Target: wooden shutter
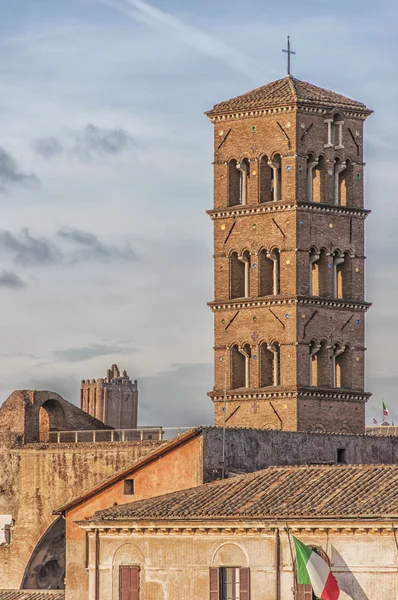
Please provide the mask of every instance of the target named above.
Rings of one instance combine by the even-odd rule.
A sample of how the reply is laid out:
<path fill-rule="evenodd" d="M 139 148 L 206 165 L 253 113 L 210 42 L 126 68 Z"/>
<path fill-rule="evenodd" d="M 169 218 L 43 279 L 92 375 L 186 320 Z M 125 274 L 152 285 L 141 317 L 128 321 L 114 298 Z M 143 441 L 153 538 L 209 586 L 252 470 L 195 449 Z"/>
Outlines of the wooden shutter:
<path fill-rule="evenodd" d="M 220 600 L 220 576 L 219 569 L 217 568 L 210 568 L 209 578 L 210 582 L 210 600 Z"/>
<path fill-rule="evenodd" d="M 130 566 L 120 566 L 119 573 L 119 600 L 139 600 L 139 568 Z"/>
<path fill-rule="evenodd" d="M 240 568 L 240 600 L 250 600 L 250 569 L 248 568 Z"/>

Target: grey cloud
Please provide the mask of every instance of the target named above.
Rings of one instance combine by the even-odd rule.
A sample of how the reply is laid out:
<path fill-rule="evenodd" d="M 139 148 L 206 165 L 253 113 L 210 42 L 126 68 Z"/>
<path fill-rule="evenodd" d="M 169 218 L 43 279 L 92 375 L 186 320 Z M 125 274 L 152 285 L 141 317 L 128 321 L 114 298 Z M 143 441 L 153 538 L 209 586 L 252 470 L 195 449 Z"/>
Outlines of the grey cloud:
<path fill-rule="evenodd" d="M 121 259 L 131 261 L 136 260 L 137 256 L 130 246 L 121 247 L 105 244 L 99 240 L 95 234 L 72 228 L 63 228 L 57 232 L 58 237 L 73 244 L 77 244 L 82 250 L 76 253 L 76 260 L 97 258 L 102 260 L 107 259 Z"/>
<path fill-rule="evenodd" d="M 22 265 L 27 266 L 57 262 L 62 259 L 62 254 L 58 248 L 49 240 L 43 237 L 35 237 L 31 235 L 28 228 L 23 228 L 18 236 L 6 230 L 0 230 L 0 246 L 4 250 L 14 254 L 15 260 Z"/>
<path fill-rule="evenodd" d="M 0 191 L 6 191 L 15 184 L 29 185 L 37 187 L 41 182 L 34 173 L 27 174 L 20 171 L 15 160 L 4 148 L 0 147 Z"/>
<path fill-rule="evenodd" d="M 92 124 L 88 124 L 84 131 L 77 136 L 74 149 L 75 153 L 82 158 L 88 159 L 93 157 L 93 155 L 115 155 L 134 145 L 134 139 L 128 132 L 120 128 L 116 129 L 109 129 L 96 127 Z"/>
<path fill-rule="evenodd" d="M 0 275 L 0 287 L 7 287 L 13 289 L 21 288 L 26 286 L 26 283 L 17 275 L 13 273 L 3 269 Z"/>
<path fill-rule="evenodd" d="M 62 154 L 64 150 L 63 144 L 55 137 L 47 137 L 43 138 L 40 138 L 35 141 L 34 146 L 36 152 L 44 157 L 44 158 L 49 159 Z"/>
<path fill-rule="evenodd" d="M 54 355 L 58 361 L 73 362 L 80 362 L 101 356 L 114 355 L 127 355 L 137 351 L 136 348 L 119 345 L 104 344 L 100 343 L 100 344 L 95 343 L 87 346 L 79 347 L 73 347 L 54 351 Z"/>

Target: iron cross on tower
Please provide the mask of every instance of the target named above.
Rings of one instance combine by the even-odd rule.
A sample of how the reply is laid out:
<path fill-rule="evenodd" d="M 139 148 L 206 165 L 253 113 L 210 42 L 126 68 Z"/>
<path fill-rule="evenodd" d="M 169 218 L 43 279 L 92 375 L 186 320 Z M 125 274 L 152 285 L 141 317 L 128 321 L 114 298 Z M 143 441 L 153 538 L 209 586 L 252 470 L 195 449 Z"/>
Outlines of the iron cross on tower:
<path fill-rule="evenodd" d="M 297 53 L 291 50 L 290 41 L 290 36 L 288 36 L 287 39 L 287 50 L 283 50 L 281 51 L 288 54 L 287 67 L 287 72 L 289 76 L 291 73 L 291 57 L 292 53 L 294 55 Z"/>

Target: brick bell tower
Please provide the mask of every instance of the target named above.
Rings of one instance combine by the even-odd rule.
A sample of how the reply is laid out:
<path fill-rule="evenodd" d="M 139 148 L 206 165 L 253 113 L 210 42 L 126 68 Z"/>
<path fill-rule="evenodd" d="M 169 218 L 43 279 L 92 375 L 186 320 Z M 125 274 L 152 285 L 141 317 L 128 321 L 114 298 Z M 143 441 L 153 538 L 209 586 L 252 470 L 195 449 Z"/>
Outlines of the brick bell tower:
<path fill-rule="evenodd" d="M 364 297 L 365 258 L 364 253 L 364 225 L 368 211 L 364 209 L 363 173 L 363 123 L 372 112 L 364 104 L 289 76 L 217 105 L 206 113 L 214 126 L 214 208 L 208 212 L 214 224 L 215 300 L 209 303 L 214 314 L 215 330 L 215 384 L 210 396 L 215 406 L 215 425 L 289 430 L 363 433 L 365 424 L 365 404 L 370 394 L 364 391 L 365 314 L 369 306 Z"/>

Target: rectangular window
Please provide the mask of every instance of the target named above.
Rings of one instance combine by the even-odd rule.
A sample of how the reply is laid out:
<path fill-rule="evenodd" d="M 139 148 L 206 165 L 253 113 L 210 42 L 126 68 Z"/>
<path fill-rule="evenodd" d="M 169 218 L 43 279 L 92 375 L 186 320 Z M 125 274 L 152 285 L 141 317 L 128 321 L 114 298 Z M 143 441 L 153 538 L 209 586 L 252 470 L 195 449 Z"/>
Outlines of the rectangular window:
<path fill-rule="evenodd" d="M 129 566 L 120 566 L 119 571 L 119 600 L 139 600 L 139 567 Z"/>
<path fill-rule="evenodd" d="M 222 592 L 221 596 L 222 600 L 240 600 L 240 569 L 233 567 L 221 568 Z"/>
<path fill-rule="evenodd" d="M 344 448 L 341 448 L 337 449 L 337 463 L 346 463 L 346 449 Z"/>
<path fill-rule="evenodd" d="M 134 479 L 124 480 L 124 495 L 134 495 Z"/>
<path fill-rule="evenodd" d="M 250 600 L 250 570 L 247 568 L 233 567 L 224 567 L 220 568 L 210 568 L 210 600 Z"/>

